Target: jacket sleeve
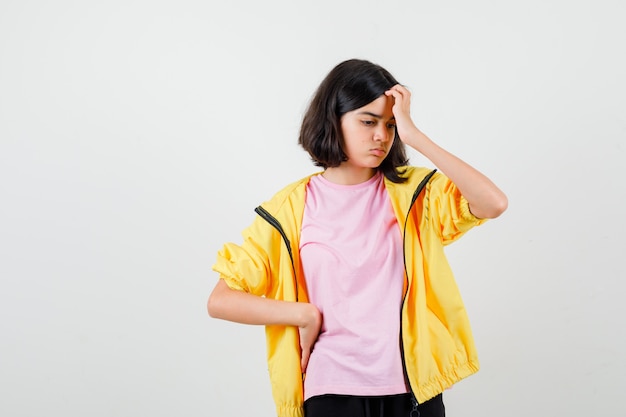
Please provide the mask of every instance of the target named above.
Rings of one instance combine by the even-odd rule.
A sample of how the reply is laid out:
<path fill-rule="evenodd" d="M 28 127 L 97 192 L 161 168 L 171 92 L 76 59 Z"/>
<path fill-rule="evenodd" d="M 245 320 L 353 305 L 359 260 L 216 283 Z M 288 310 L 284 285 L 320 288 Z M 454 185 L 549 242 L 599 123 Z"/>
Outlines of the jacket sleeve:
<path fill-rule="evenodd" d="M 470 210 L 468 201 L 463 197 L 458 188 L 451 180 L 441 173 L 436 173 L 426 187 L 425 206 L 430 226 L 435 228 L 440 237 L 443 244 L 446 245 L 456 240 L 473 227 L 484 223 L 488 219 L 480 219 L 473 215 Z"/>
<path fill-rule="evenodd" d="M 271 286 L 271 267 L 270 262 L 271 256 L 270 252 L 278 246 L 274 242 L 277 234 L 266 221 L 257 216 L 251 225 L 242 232 L 243 240 L 242 244 L 226 243 L 218 253 L 216 262 L 212 267 L 225 281 L 230 288 L 247 292 L 260 296 L 266 296 Z"/>

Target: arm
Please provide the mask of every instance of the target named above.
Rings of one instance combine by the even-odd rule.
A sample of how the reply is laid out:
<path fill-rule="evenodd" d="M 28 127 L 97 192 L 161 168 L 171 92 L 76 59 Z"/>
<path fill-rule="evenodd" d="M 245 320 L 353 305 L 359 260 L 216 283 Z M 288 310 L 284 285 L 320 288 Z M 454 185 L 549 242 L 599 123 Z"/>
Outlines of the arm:
<path fill-rule="evenodd" d="M 467 200 L 472 214 L 479 218 L 496 218 L 505 211 L 508 205 L 507 197 L 490 179 L 468 164 L 439 146 L 435 143 L 416 127 L 410 116 L 410 93 L 404 86 L 396 85 L 384 94 L 395 99 L 393 110 L 396 121 L 398 134 L 402 142 L 413 148 L 426 157 L 456 185 Z"/>
<path fill-rule="evenodd" d="M 309 356 L 321 328 L 322 320 L 320 312 L 313 304 L 307 303 L 293 302 L 270 299 L 241 291 L 231 289 L 224 280 L 220 279 L 209 297 L 207 305 L 208 312 L 211 317 L 244 324 L 261 325 L 285 325 L 298 327 L 300 335 L 300 343 L 302 351 L 302 369 L 305 371 Z"/>

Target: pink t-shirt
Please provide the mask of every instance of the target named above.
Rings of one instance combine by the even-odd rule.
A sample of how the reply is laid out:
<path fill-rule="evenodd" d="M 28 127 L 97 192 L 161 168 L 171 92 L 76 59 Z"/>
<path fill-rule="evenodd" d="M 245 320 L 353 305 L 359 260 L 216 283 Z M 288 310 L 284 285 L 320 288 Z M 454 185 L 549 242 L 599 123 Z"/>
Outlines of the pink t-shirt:
<path fill-rule="evenodd" d="M 389 395 L 407 392 L 402 366 L 399 341 L 400 313 L 404 273 L 400 230 L 384 185 L 382 174 L 378 173 L 365 183 L 349 186 L 332 183 L 320 175 L 312 177 L 308 185 L 300 245 L 300 252 L 310 301 L 318 307 L 323 316 L 323 326 L 310 358 L 304 383 L 305 398 L 325 394 L 366 395 Z"/>

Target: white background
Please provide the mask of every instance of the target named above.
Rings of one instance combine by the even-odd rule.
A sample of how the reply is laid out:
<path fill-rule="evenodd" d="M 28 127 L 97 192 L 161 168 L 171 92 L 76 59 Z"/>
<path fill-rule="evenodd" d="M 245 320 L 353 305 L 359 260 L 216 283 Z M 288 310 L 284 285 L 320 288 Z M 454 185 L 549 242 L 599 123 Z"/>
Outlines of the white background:
<path fill-rule="evenodd" d="M 240 241 L 239 232 L 253 220 L 253 208 L 289 182 L 316 170 L 296 143 L 302 113 L 317 84 L 335 64 L 350 57 L 365 58 L 383 65 L 413 92 L 413 114 L 418 125 L 438 143 L 488 174 L 509 196 L 510 208 L 502 217 L 474 230 L 447 250 L 469 310 L 483 369 L 445 394 L 449 416 L 622 416 L 626 379 L 624 321 L 624 232 L 626 105 L 626 5 L 621 0 L 437 1 L 155 1 L 141 0 L 85 1 L 1 0 L 0 19 L 0 416 L 127 417 L 275 415 L 266 371 L 263 329 L 209 319 L 204 304 L 217 278 L 211 267 L 223 242 Z M 430 166 L 430 162 L 412 153 L 412 164 Z"/>

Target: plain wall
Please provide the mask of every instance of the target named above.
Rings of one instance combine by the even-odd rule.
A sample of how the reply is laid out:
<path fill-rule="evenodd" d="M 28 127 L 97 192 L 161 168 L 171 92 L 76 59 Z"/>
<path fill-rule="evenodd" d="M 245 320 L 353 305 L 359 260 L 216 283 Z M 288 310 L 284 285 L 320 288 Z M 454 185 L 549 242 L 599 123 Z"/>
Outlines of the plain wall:
<path fill-rule="evenodd" d="M 438 143 L 490 176 L 509 196 L 510 208 L 502 217 L 477 228 L 447 250 L 469 312 L 483 369 L 444 394 L 449 416 L 623 416 L 623 390 L 626 385 L 624 318 L 624 232 L 626 108 L 625 2 L 604 0 L 457 1 L 231 1 L 83 1 L 3 0 L 0 11 L 0 416 L 127 416 L 275 416 L 267 375 L 263 329 L 209 319 L 204 303 L 218 277 L 211 269 L 217 251 L 225 241 L 240 242 L 240 231 L 252 221 L 255 207 L 289 182 L 317 170 L 296 143 L 301 116 L 318 83 L 335 64 L 350 57 L 366 58 L 384 66 L 413 91 L 412 113 L 417 125 Z M 411 163 L 430 166 L 429 161 L 412 152 Z"/>

